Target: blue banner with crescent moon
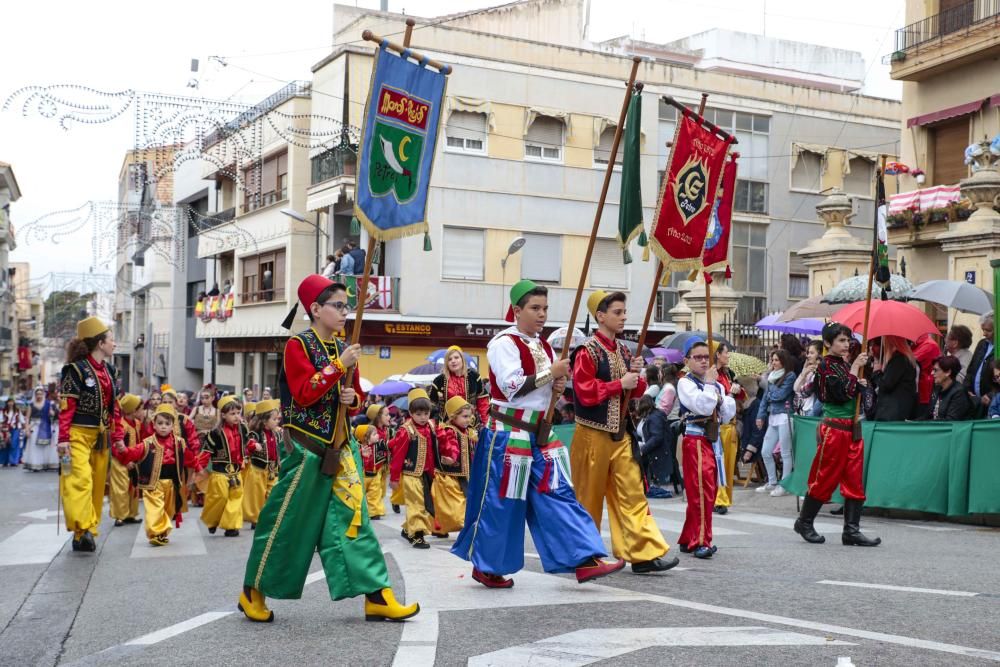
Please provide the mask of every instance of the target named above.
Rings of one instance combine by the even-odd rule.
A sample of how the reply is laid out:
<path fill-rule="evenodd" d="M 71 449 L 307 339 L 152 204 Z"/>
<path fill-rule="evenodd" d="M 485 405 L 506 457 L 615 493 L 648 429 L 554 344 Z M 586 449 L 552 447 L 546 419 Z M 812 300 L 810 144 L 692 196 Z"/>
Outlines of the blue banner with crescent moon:
<path fill-rule="evenodd" d="M 387 49 L 387 41 L 377 50 L 365 112 L 356 188 L 355 215 L 368 231 L 379 241 L 428 232 L 426 213 L 428 194 L 447 76 L 443 73 L 427 67 L 426 57 L 420 64 L 409 60 L 407 51 L 401 56 Z"/>

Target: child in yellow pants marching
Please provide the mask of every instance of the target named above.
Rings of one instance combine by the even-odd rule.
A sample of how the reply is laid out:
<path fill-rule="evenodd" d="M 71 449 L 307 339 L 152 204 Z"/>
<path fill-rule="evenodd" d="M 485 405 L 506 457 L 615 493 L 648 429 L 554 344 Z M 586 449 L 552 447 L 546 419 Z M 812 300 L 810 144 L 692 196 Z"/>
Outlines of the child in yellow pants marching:
<path fill-rule="evenodd" d="M 208 433 L 203 448 L 209 453 L 211 470 L 201 520 L 207 526 L 210 533 L 214 534 L 219 527 L 223 528 L 225 537 L 237 537 L 243 522 L 242 504 L 244 491 L 241 474 L 247 452 L 249 437 L 248 429 L 241 421 L 241 404 L 235 396 L 229 395 L 219 400 L 218 405 L 221 417 L 220 427 Z"/>
<path fill-rule="evenodd" d="M 119 527 L 125 524 L 139 523 L 138 514 L 139 499 L 137 487 L 133 479 L 134 475 L 129 468 L 119 462 L 118 457 L 112 456 L 109 477 L 109 495 L 110 515 L 115 521 L 114 526 Z M 134 447 L 140 443 L 139 432 L 139 424 L 142 419 L 142 401 L 140 397 L 132 394 L 127 394 L 118 400 L 122 415 L 120 420 L 124 434 L 124 444 L 126 448 Z"/>
<path fill-rule="evenodd" d="M 243 478 L 244 487 L 243 498 L 243 519 L 251 523 L 251 530 L 255 529 L 259 515 L 272 488 L 276 484 L 279 470 L 279 451 L 278 446 L 281 428 L 280 401 L 275 398 L 256 403 L 256 413 L 249 421 L 250 431 L 249 464 L 245 466 Z"/>

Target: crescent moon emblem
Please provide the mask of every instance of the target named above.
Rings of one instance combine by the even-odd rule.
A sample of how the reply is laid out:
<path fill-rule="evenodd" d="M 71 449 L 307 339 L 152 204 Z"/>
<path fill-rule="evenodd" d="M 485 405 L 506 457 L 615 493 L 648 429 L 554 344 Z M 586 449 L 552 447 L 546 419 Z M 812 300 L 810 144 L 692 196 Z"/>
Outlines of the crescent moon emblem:
<path fill-rule="evenodd" d="M 400 142 L 398 150 L 401 161 L 408 161 L 408 156 L 405 155 L 404 150 L 405 146 L 411 141 L 411 137 L 405 136 Z"/>

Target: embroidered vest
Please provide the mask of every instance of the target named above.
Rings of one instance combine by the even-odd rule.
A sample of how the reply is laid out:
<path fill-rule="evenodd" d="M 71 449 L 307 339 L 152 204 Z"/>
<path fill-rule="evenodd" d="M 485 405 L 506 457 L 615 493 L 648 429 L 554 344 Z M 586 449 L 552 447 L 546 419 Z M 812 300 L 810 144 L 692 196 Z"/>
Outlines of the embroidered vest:
<path fill-rule="evenodd" d="M 222 425 L 207 434 L 205 438 L 205 449 L 210 452 L 212 471 L 234 476 L 240 472 L 240 466 L 232 458 L 227 438 L 224 432 Z M 240 423 L 239 430 L 243 455 L 246 459 L 246 446 L 249 436 L 248 428 Z"/>
<path fill-rule="evenodd" d="M 595 365 L 597 380 L 604 382 L 612 382 L 621 379 L 628 371 L 631 355 L 620 341 L 616 341 L 616 352 L 609 352 L 596 338 L 591 337 L 573 354 L 588 354 Z M 624 396 L 621 394 L 595 406 L 585 406 L 574 393 L 574 404 L 577 423 L 594 429 L 616 434 L 622 432 L 623 421 L 622 406 Z M 627 414 L 623 416 L 627 419 Z"/>
<path fill-rule="evenodd" d="M 283 422 L 285 426 L 307 434 L 327 444 L 331 443 L 334 438 L 336 417 L 338 412 L 340 389 L 339 383 L 334 387 L 320 400 L 308 407 L 299 405 L 292 397 L 282 363 L 278 378 L 278 386 L 282 409 Z M 345 344 L 338 340 L 331 344 L 327 344 L 320 340 L 313 330 L 309 329 L 291 337 L 301 343 L 317 374 L 336 359 L 337 359 Z M 345 420 L 348 428 L 343 433 L 349 432 L 349 417 L 345 411 Z M 330 356 L 331 350 L 334 356 Z"/>
<path fill-rule="evenodd" d="M 91 364 L 87 358 L 64 365 L 62 372 L 60 393 L 63 398 L 76 398 L 76 409 L 71 424 L 93 428 L 108 429 L 113 411 L 112 402 L 117 394 L 117 370 L 111 365 L 105 362 L 105 368 L 111 380 L 111 396 L 105 396 L 99 381 L 96 369 Z"/>
<path fill-rule="evenodd" d="M 156 439 L 155 435 L 147 437 L 142 442 L 147 454 L 136 465 L 138 488 L 145 490 L 151 490 L 155 488 L 160 480 L 163 464 L 164 448 Z M 184 439 L 174 437 L 175 470 L 182 485 L 186 481 L 181 477 L 183 468 L 183 459 L 186 443 Z"/>
<path fill-rule="evenodd" d="M 519 353 L 522 368 L 525 376 L 533 375 L 537 373 L 535 360 L 530 347 L 521 337 L 513 334 L 506 334 L 514 343 Z M 509 402 L 507 398 L 500 389 L 496 378 L 492 368 L 489 370 L 490 388 L 490 395 L 492 399 L 505 402 Z M 543 338 L 536 339 L 541 345 L 550 362 L 555 361 L 555 355 L 550 345 Z"/>
<path fill-rule="evenodd" d="M 435 451 L 437 461 L 437 465 L 436 469 L 443 474 L 458 477 L 462 477 L 468 479 L 469 474 L 472 451 L 476 443 L 477 435 L 475 431 L 471 429 L 466 429 L 465 433 L 453 425 L 448 424 L 442 427 L 454 431 L 460 448 L 460 453 L 459 458 L 454 465 L 444 465 L 441 460 L 439 451 Z"/>
<path fill-rule="evenodd" d="M 403 474 L 414 476 L 419 476 L 423 474 L 427 456 L 428 446 L 432 447 L 432 453 L 437 454 L 438 444 L 436 435 L 433 428 L 429 428 L 431 443 L 409 422 L 406 422 L 403 427 L 410 436 L 408 448 L 402 467 Z"/>
<path fill-rule="evenodd" d="M 263 431 L 259 433 L 249 433 L 249 438 L 261 444 L 263 450 L 250 452 L 249 456 L 250 462 L 255 467 L 273 472 L 277 470 L 278 460 L 270 458 L 267 437 L 275 438 L 275 450 L 277 453 L 277 436 L 268 431 Z"/>

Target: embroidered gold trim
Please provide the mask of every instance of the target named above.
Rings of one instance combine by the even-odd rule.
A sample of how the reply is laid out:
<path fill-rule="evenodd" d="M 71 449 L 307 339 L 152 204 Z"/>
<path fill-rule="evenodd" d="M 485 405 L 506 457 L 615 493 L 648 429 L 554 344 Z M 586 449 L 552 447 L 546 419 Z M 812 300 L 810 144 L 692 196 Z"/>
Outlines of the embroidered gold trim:
<path fill-rule="evenodd" d="M 411 441 L 415 438 L 417 441 L 417 459 L 412 471 L 405 470 L 405 459 L 404 462 L 404 469 L 401 473 L 413 476 L 422 476 L 426 462 L 427 444 L 427 439 L 422 436 L 410 422 L 406 422 L 403 427 L 410 435 Z"/>
<path fill-rule="evenodd" d="M 274 524 L 268 537 L 255 578 L 254 588 L 260 591 L 260 584 L 264 569 L 274 541 L 278 533 L 285 514 L 296 489 L 298 485 L 305 466 L 308 463 L 304 451 L 299 466 L 290 483 L 289 488 L 284 497 Z"/>
<path fill-rule="evenodd" d="M 607 358 L 612 382 L 621 379 L 628 370 L 622 353 L 620 344 L 616 340 L 616 350 L 612 352 L 605 349 L 597 339 L 592 337 L 584 344 L 584 348 L 593 361 L 595 368 L 599 368 L 602 354 Z M 613 433 L 618 433 L 621 426 L 623 394 L 608 400 L 608 418 L 606 424 L 585 419 L 578 416 L 577 423 L 597 430 Z"/>

